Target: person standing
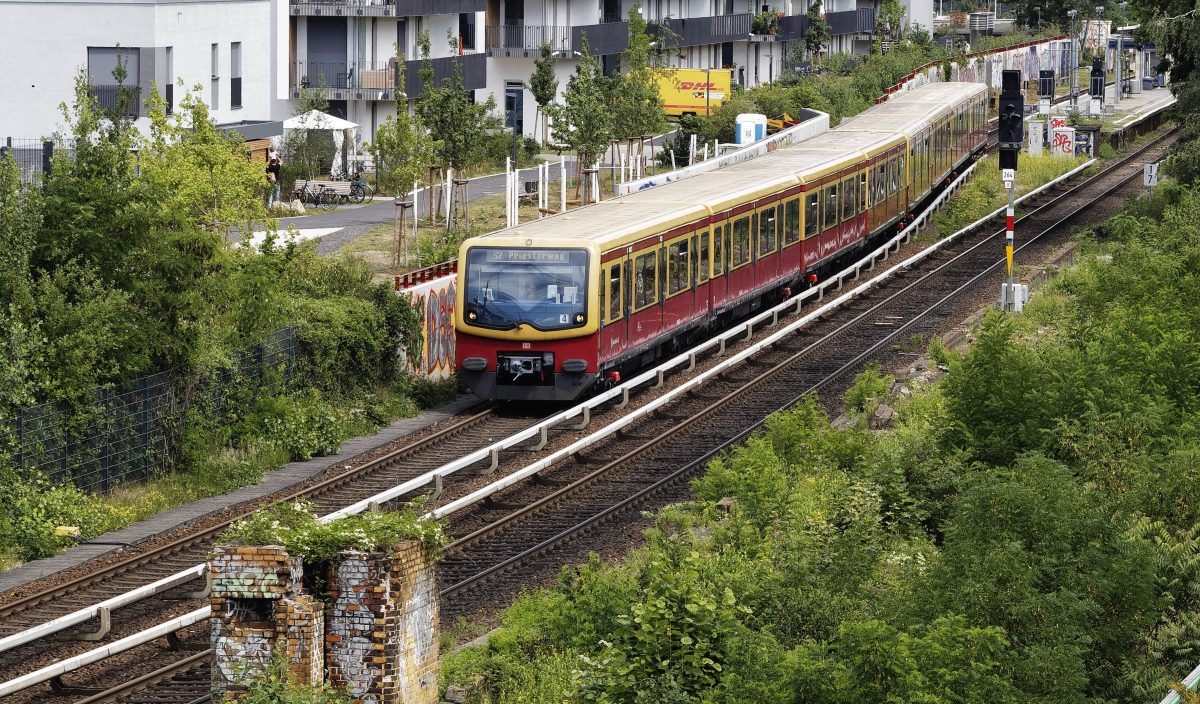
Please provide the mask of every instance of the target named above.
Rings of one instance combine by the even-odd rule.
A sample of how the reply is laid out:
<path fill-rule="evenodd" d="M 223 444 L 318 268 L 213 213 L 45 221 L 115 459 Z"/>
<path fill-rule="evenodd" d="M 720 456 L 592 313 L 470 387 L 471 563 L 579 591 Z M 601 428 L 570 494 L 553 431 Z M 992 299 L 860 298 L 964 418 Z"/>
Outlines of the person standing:
<path fill-rule="evenodd" d="M 280 202 L 280 160 L 273 155 L 269 160 L 265 171 L 269 189 L 268 208 L 273 208 L 276 204 Z"/>

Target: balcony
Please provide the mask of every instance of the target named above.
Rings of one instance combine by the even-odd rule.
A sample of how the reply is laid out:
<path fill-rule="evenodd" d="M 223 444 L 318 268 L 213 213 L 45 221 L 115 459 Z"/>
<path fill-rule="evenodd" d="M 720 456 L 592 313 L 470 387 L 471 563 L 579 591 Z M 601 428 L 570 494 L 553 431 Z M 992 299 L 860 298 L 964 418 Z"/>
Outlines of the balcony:
<path fill-rule="evenodd" d="M 485 35 L 485 46 L 488 57 L 535 58 L 542 43 L 548 43 L 557 57 L 567 59 L 574 58 L 578 52 L 582 52 L 584 35 L 587 37 L 588 50 L 593 56 L 622 53 L 628 46 L 628 25 L 625 21 L 591 25 L 573 26 L 508 25 L 488 26 Z"/>
<path fill-rule="evenodd" d="M 536 57 L 540 47 L 545 43 L 549 44 L 552 51 L 561 56 L 568 57 L 575 48 L 572 43 L 572 28 L 567 26 L 513 25 L 486 26 L 485 33 L 485 49 L 489 57 Z"/>
<path fill-rule="evenodd" d="M 866 39 L 874 32 L 876 17 L 876 8 L 859 8 L 855 10 L 828 13 L 825 18 L 829 26 L 831 35 L 848 35 L 852 34 L 867 35 Z"/>
<path fill-rule="evenodd" d="M 290 14 L 295 16 L 348 17 L 398 17 L 477 12 L 486 10 L 486 0 L 319 0 L 312 2 L 290 2 Z"/>
<path fill-rule="evenodd" d="M 740 14 L 666 20 L 665 25 L 675 36 L 667 40 L 673 45 L 682 47 L 715 44 L 738 41 L 747 41 L 751 33 L 752 15 L 748 13 Z"/>
<path fill-rule="evenodd" d="M 119 107 L 123 109 L 121 113 L 124 117 L 138 118 L 141 113 L 141 87 L 134 85 L 93 85 L 91 89 L 92 94 L 96 99 L 101 109 L 110 113 L 116 112 Z"/>
<path fill-rule="evenodd" d="M 397 69 L 395 59 L 390 59 L 386 62 L 349 61 L 343 62 L 298 61 L 293 64 L 290 80 L 292 98 L 298 98 L 303 87 L 320 89 L 327 100 L 396 100 Z M 486 58 L 484 54 L 468 54 L 458 57 L 433 59 L 434 85 L 440 85 L 453 74 L 455 60 L 461 61 L 464 87 L 469 90 L 483 89 L 486 84 Z M 420 95 L 423 85 L 419 75 L 421 60 L 404 61 L 406 92 L 410 97 Z"/>
<path fill-rule="evenodd" d="M 801 40 L 805 37 L 808 24 L 808 18 L 804 15 L 789 15 L 780 19 L 780 24 L 776 39 L 779 41 L 788 41 Z"/>

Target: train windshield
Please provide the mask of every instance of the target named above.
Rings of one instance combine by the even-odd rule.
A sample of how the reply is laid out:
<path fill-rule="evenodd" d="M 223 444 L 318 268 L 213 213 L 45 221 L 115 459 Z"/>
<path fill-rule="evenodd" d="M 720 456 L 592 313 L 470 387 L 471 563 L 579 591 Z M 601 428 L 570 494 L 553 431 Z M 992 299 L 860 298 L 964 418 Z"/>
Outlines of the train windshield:
<path fill-rule="evenodd" d="M 465 318 L 471 325 L 503 330 L 515 328 L 519 324 L 526 324 L 543 331 L 565 329 L 585 325 L 587 310 L 587 251 L 580 249 L 551 249 L 475 247 L 468 250 L 465 284 Z"/>

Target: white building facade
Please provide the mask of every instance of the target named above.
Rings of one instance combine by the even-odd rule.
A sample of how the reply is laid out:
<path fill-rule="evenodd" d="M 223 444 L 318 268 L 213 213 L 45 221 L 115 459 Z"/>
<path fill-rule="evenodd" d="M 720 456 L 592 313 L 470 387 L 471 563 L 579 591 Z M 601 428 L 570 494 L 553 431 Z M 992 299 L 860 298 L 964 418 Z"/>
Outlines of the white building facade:
<path fill-rule="evenodd" d="M 172 106 L 178 103 L 182 86 L 197 87 L 219 125 L 286 120 L 304 87 L 323 90 L 333 113 L 362 125 L 360 139 L 371 140 L 378 125 L 397 109 L 396 75 L 403 70 L 409 100 L 420 93 L 418 35 L 429 33 L 437 83 L 459 65 L 466 86 L 479 102 L 492 96 L 510 124 L 515 121 L 525 135 L 535 135 L 537 106 L 526 87 L 540 45 L 547 41 L 554 49 L 561 92 L 585 44 L 610 74 L 619 70 L 619 54 L 627 47 L 627 16 L 634 0 L 153 0 L 0 0 L 0 24 L 10 31 L 0 53 L 8 70 L 0 74 L 0 137 L 49 137 L 62 122 L 59 104 L 71 101 L 77 72 L 86 70 L 101 101 L 112 101 L 116 83 L 111 71 L 120 60 L 127 70 L 126 86 L 136 87 L 138 124 L 146 127 L 143 103 L 155 85 Z M 669 27 L 672 46 L 668 60 L 673 67 L 731 69 L 735 81 L 749 87 L 766 83 L 781 74 L 789 45 L 803 42 L 807 0 L 644 0 L 642 15 L 651 25 Z M 833 31 L 832 51 L 864 51 L 874 27 L 875 0 L 828 0 L 823 12 Z M 773 33 L 753 33 L 755 15 L 764 12 L 783 14 Z M 405 61 L 396 61 L 397 46 Z"/>

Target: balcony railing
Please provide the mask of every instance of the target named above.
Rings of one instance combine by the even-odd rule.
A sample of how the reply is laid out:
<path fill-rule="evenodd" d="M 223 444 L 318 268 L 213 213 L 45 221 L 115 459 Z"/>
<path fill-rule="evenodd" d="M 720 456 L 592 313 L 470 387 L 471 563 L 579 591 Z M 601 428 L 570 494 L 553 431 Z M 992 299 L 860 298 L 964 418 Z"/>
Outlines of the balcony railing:
<path fill-rule="evenodd" d="M 695 46 L 737 41 L 747 41 L 750 35 L 752 24 L 752 15 L 748 13 L 741 14 L 666 20 L 665 26 L 678 37 L 669 37 L 667 41 L 678 46 Z"/>
<path fill-rule="evenodd" d="M 487 55 L 493 57 L 535 57 L 543 42 L 549 43 L 557 58 L 573 58 L 583 50 L 583 39 L 586 35 L 589 53 L 595 56 L 621 53 L 628 47 L 628 22 L 612 22 L 592 25 L 572 26 L 509 25 L 487 26 L 485 35 Z"/>
<path fill-rule="evenodd" d="M 593 55 L 603 55 L 618 54 L 626 50 L 628 46 L 629 33 L 628 22 L 607 22 L 599 24 L 575 26 L 571 28 L 572 52 L 582 52 L 583 39 L 586 35 L 589 53 Z"/>
<path fill-rule="evenodd" d="M 290 2 L 290 14 L 301 16 L 322 16 L 345 17 L 363 16 L 384 17 L 397 17 L 461 13 L 486 11 L 486 0 L 319 0 L 314 2 Z"/>
<path fill-rule="evenodd" d="M 96 98 L 101 108 L 109 113 L 117 111 L 119 107 L 123 108 L 122 112 L 124 116 L 136 118 L 140 116 L 142 98 L 140 86 L 120 85 L 94 85 L 91 92 Z M 120 105 L 122 99 L 124 99 L 124 104 Z"/>
<path fill-rule="evenodd" d="M 549 43 L 551 50 L 562 56 L 568 55 L 573 51 L 571 26 L 514 25 L 486 26 L 485 35 L 485 45 L 488 56 L 513 57 L 529 57 L 536 56 L 539 49 L 544 43 Z"/>
<path fill-rule="evenodd" d="M 876 10 L 872 8 L 859 8 L 855 10 L 827 13 L 826 19 L 832 35 L 863 34 L 870 34 L 874 32 L 876 16 Z"/>
<path fill-rule="evenodd" d="M 803 39 L 806 33 L 808 22 L 808 18 L 804 15 L 791 15 L 780 18 L 779 29 L 777 33 L 777 41 L 790 41 Z"/>
<path fill-rule="evenodd" d="M 293 97 L 298 97 L 302 89 L 308 88 L 321 90 L 325 98 L 332 100 L 396 100 L 397 66 L 394 58 L 384 62 L 347 61 L 343 62 L 297 61 L 292 68 L 291 84 Z M 462 56 L 433 59 L 434 85 L 440 85 L 453 74 L 455 61 L 461 61 L 464 87 L 469 90 L 483 89 L 486 84 L 486 56 L 482 54 L 466 54 Z M 422 61 L 414 60 L 404 62 L 406 93 L 411 97 L 419 95 L 424 90 L 419 74 Z"/>

